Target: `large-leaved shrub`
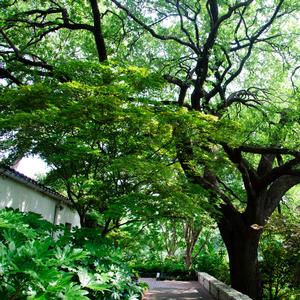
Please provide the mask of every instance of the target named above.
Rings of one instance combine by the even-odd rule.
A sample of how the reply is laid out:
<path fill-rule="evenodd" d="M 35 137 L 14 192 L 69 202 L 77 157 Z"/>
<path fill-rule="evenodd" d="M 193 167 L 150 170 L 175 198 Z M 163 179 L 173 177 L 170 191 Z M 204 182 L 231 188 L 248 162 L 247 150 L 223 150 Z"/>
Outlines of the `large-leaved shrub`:
<path fill-rule="evenodd" d="M 59 299 L 70 300 L 107 299 L 137 300 L 141 298 L 142 288 L 135 280 L 131 269 L 122 262 L 120 256 L 109 243 L 100 237 L 96 230 L 92 233 L 87 234 L 86 230 L 76 230 L 70 233 L 63 227 L 54 226 L 41 218 L 40 216 L 32 213 L 21 213 L 8 209 L 0 210 L 0 299 L 37 299 L 42 300 Z"/>

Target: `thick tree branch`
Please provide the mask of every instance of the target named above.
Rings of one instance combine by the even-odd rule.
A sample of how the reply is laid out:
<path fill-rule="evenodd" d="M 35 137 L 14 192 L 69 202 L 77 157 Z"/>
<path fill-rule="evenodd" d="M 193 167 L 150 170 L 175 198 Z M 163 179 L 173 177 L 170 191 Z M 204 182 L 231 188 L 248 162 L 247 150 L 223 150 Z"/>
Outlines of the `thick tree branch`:
<path fill-rule="evenodd" d="M 221 199 L 229 209 L 233 211 L 237 211 L 232 202 L 230 198 L 219 188 L 218 184 L 218 180 L 216 176 L 211 172 L 207 166 L 205 166 L 204 176 L 196 175 L 190 162 L 192 157 L 194 157 L 193 153 L 193 149 L 191 141 L 188 137 L 184 138 L 179 136 L 180 128 L 175 128 L 173 131 L 174 136 L 177 140 L 177 144 L 176 146 L 177 150 L 177 154 L 178 160 L 186 176 L 186 177 L 190 179 L 192 183 L 197 184 L 203 188 L 209 191 L 211 195 L 211 198 L 216 199 Z"/>
<path fill-rule="evenodd" d="M 11 72 L 1 67 L 0 68 L 0 78 L 4 79 L 8 79 L 17 85 L 22 85 L 22 82 L 17 78 L 11 74 Z"/>
<path fill-rule="evenodd" d="M 295 157 L 300 158 L 300 151 L 298 151 L 286 148 L 275 147 L 269 146 L 271 147 L 252 146 L 244 145 L 237 148 L 241 151 L 246 153 L 261 154 L 274 154 L 291 155 Z"/>
<path fill-rule="evenodd" d="M 231 17 L 234 12 L 238 9 L 242 7 L 248 6 L 255 0 L 250 0 L 238 3 L 236 5 L 232 6 L 228 9 L 227 13 L 218 18 L 218 12 L 217 1 L 213 0 L 209 0 L 211 1 L 208 1 L 210 5 L 210 12 L 212 24 L 211 32 L 210 32 L 205 44 L 204 45 L 203 50 L 204 48 L 203 52 L 208 52 L 208 51 L 213 45 L 215 41 L 217 34 L 219 28 L 222 23 Z"/>
<path fill-rule="evenodd" d="M 170 83 L 177 85 L 180 89 L 180 92 L 178 98 L 178 104 L 179 106 L 183 106 L 185 98 L 187 91 L 190 86 L 191 85 L 186 82 L 185 82 L 180 79 L 170 75 L 167 74 L 163 76 L 165 80 L 166 80 Z"/>
<path fill-rule="evenodd" d="M 258 176 L 262 177 L 269 173 L 272 170 L 274 161 L 276 156 L 275 154 L 262 154 L 257 168 L 257 172 Z"/>
<path fill-rule="evenodd" d="M 238 148 L 234 149 L 225 144 L 222 144 L 224 150 L 227 154 L 230 160 L 237 165 L 237 167 L 240 172 L 242 176 L 244 185 L 246 190 L 248 194 L 254 196 L 255 188 L 255 186 L 257 182 L 257 175 L 256 173 L 242 156 L 241 150 Z"/>
<path fill-rule="evenodd" d="M 269 218 L 278 205 L 282 198 L 290 188 L 300 183 L 300 173 L 298 170 L 298 174 L 290 175 L 283 175 L 273 182 L 268 190 L 267 195 L 267 200 L 264 205 L 264 210 L 265 216 L 264 214 L 265 219 Z"/>
<path fill-rule="evenodd" d="M 101 23 L 101 17 L 99 9 L 97 0 L 90 0 L 91 5 L 93 14 L 94 25 L 93 32 L 95 39 L 98 55 L 99 61 L 102 62 L 107 60 L 107 55 L 105 43 L 102 30 Z"/>
<path fill-rule="evenodd" d="M 293 159 L 279 166 L 272 169 L 272 170 L 265 174 L 265 176 L 261 177 L 258 188 L 261 189 L 266 187 L 279 178 L 284 175 L 292 174 L 294 173 L 295 175 L 299 174 L 300 176 L 300 170 L 293 170 L 293 167 L 299 165 L 300 161 L 300 157 Z"/>
<path fill-rule="evenodd" d="M 234 12 L 238 9 L 245 6 L 249 6 L 253 0 L 250 0 L 236 4 L 228 9 L 227 13 L 219 17 L 218 6 L 217 1 L 213 0 L 209 0 L 207 3 L 207 10 L 210 16 L 211 22 L 211 29 L 206 40 L 204 44 L 198 60 L 196 68 L 196 72 L 197 76 L 196 83 L 194 90 L 191 96 L 192 107 L 196 110 L 201 110 L 201 108 L 205 111 L 209 113 L 208 103 L 210 99 L 207 95 L 203 88 L 204 83 L 207 79 L 209 62 L 210 58 L 210 52 L 215 44 L 217 37 L 218 31 L 222 23 L 231 17 Z M 249 52 L 246 56 L 244 63 L 241 64 L 240 69 L 236 74 L 236 77 L 232 76 L 232 80 L 239 75 L 243 68 L 245 62 L 250 56 L 252 50 L 249 46 Z M 221 83 L 219 83 L 213 93 L 214 95 L 221 90 Z M 202 98 L 205 98 L 202 108 L 200 102 Z"/>

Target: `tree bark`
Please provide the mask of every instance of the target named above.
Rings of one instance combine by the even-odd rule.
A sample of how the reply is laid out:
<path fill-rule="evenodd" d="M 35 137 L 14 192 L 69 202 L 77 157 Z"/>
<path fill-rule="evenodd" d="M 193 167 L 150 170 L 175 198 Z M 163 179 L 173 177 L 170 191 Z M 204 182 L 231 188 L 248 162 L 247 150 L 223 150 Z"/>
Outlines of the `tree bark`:
<path fill-rule="evenodd" d="M 101 23 L 101 15 L 99 9 L 97 0 L 90 0 L 93 15 L 94 23 L 94 28 L 93 32 L 95 40 L 96 47 L 97 49 L 99 62 L 103 62 L 107 60 L 107 54 L 105 42 L 103 35 Z"/>
<path fill-rule="evenodd" d="M 203 227 L 201 226 L 195 227 L 195 225 L 193 224 L 185 223 L 184 226 L 184 235 L 186 247 L 185 250 L 184 260 L 186 268 L 190 270 L 192 268 L 193 262 L 193 261 L 200 252 L 202 247 L 201 245 L 200 250 L 194 257 L 193 254 L 197 242 Z"/>
<path fill-rule="evenodd" d="M 227 219 L 223 218 L 218 224 L 221 235 L 226 246 L 229 258 L 231 285 L 233 288 L 249 296 L 254 300 L 262 300 L 262 285 L 259 272 L 258 263 L 258 256 L 257 258 L 259 240 L 261 233 L 261 229 L 255 229 L 245 222 L 243 214 L 237 214 L 233 217 L 231 222 Z"/>
<path fill-rule="evenodd" d="M 192 267 L 193 262 L 192 259 L 192 254 L 187 248 L 185 252 L 184 261 L 185 266 L 189 271 Z"/>

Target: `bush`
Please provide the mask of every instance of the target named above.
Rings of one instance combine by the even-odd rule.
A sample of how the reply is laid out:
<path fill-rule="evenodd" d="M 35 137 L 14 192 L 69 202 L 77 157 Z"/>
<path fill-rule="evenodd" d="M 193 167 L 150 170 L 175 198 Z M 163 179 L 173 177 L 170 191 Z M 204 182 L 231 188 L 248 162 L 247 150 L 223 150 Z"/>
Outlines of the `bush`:
<path fill-rule="evenodd" d="M 42 300 L 59 299 L 69 300 L 108 299 L 121 299 L 136 300 L 141 298 L 142 288 L 134 279 L 131 269 L 123 263 L 113 250 L 109 243 L 103 240 L 91 238 L 97 236 L 96 232 L 88 234 L 83 230 L 62 234 L 65 228 L 55 226 L 42 219 L 37 214 L 16 212 L 10 209 L 0 210 L 0 299 L 38 299 Z M 54 234 L 58 237 L 55 241 L 50 235 Z"/>
<path fill-rule="evenodd" d="M 207 273 L 221 281 L 227 284 L 231 283 L 230 282 L 229 269 L 228 263 L 226 262 L 226 258 L 225 251 L 218 251 L 212 250 L 214 251 L 205 252 L 200 255 L 197 259 L 195 263 L 195 269 L 198 271 Z"/>
<path fill-rule="evenodd" d="M 156 273 L 160 273 L 160 280 L 197 280 L 197 275 L 195 271 L 186 269 L 183 263 L 178 261 L 175 259 L 167 259 L 164 261 L 150 261 L 137 263 L 133 265 L 134 269 L 138 272 L 141 277 L 156 277 Z"/>
<path fill-rule="evenodd" d="M 279 214 L 274 214 L 269 221 L 265 229 L 260 246 L 260 250 L 261 260 L 260 265 L 264 290 L 264 299 L 277 300 L 289 300 L 300 299 L 300 233 L 299 216 L 288 210 L 287 217 Z"/>

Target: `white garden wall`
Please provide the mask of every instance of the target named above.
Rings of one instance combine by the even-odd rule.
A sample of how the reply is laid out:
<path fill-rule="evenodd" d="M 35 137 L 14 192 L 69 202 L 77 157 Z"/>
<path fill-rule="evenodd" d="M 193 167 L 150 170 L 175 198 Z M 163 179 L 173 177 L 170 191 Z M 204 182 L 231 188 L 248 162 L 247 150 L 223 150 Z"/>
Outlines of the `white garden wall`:
<path fill-rule="evenodd" d="M 76 226 L 80 227 L 80 219 L 78 213 L 63 201 L 59 201 L 58 197 L 53 197 L 43 192 L 39 186 L 35 188 L 34 184 L 27 185 L 25 180 L 23 183 L 21 179 L 8 177 L 4 174 L 0 174 L 0 209 L 7 207 L 18 209 L 23 212 L 31 211 L 42 215 L 44 219 L 45 219 L 52 223 L 60 224 L 71 223 L 72 227 Z M 59 209 L 55 207 L 59 205 Z"/>

